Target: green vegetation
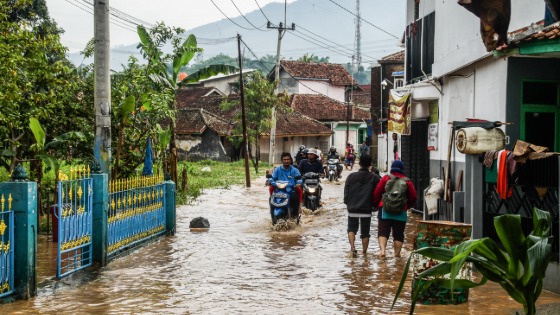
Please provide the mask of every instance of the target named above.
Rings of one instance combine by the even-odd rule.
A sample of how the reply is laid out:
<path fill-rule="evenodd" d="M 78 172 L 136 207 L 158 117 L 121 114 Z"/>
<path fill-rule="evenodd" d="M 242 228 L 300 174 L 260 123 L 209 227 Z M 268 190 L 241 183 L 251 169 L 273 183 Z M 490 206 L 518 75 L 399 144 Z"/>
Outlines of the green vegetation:
<path fill-rule="evenodd" d="M 456 246 L 454 250 L 442 248 L 430 247 L 420 249 L 413 252 L 443 262 L 419 274 L 419 280 L 423 279 L 427 281 L 413 289 L 411 309 L 409 314 L 413 314 L 418 296 L 427 290 L 433 283 L 447 288 L 453 293 L 455 288 L 471 288 L 484 284 L 488 280 L 498 283 L 514 300 L 523 305 L 525 314 L 532 315 L 536 314 L 536 302 L 543 288 L 543 279 L 552 254 L 552 248 L 550 243 L 552 239 L 552 220 L 550 212 L 533 208 L 533 231 L 525 238 L 521 225 L 521 217 L 517 215 L 502 215 L 494 218 L 494 225 L 501 244 L 487 238 L 466 241 Z M 466 262 L 469 262 L 484 276 L 479 284 L 466 279 L 456 279 L 458 272 Z M 411 254 L 406 265 L 393 305 L 400 294 L 409 271 Z M 449 279 L 442 277 L 449 274 Z"/>
<path fill-rule="evenodd" d="M 245 185 L 245 179 L 244 160 L 233 162 L 219 162 L 208 160 L 197 162 L 180 162 L 179 169 L 181 173 L 186 167 L 188 174 L 188 184 L 185 192 L 178 189 L 177 200 L 177 205 L 186 204 L 203 194 L 205 189 L 218 188 L 227 189 L 234 185 Z M 261 171 L 251 173 L 252 180 L 256 176 L 261 176 L 265 174 L 265 169 L 271 168 L 269 164 L 261 162 Z M 202 171 L 204 167 L 209 167 L 211 171 Z M 181 179 L 180 184 L 183 184 Z"/>

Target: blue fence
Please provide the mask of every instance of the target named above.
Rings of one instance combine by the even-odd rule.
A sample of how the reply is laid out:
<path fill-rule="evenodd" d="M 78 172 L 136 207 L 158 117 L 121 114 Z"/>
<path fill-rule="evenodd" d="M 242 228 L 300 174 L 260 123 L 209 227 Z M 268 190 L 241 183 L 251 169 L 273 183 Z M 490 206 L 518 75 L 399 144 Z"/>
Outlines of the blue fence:
<path fill-rule="evenodd" d="M 92 215 L 93 211 L 92 200 L 93 195 L 92 184 L 92 180 L 89 173 L 89 169 L 81 168 L 71 169 L 69 178 L 62 174 L 63 180 L 58 181 L 58 206 L 57 215 L 59 223 L 58 233 L 57 278 L 61 278 L 81 269 L 88 267 L 92 264 Z"/>
<path fill-rule="evenodd" d="M 127 179 L 111 181 L 109 185 L 108 230 L 108 243 L 107 254 L 109 258 L 113 257 L 121 251 L 161 234 L 166 232 L 165 193 L 165 186 L 163 182 L 163 176 L 151 176 L 149 177 L 138 177 Z"/>
<path fill-rule="evenodd" d="M 10 193 L 6 199 L 4 194 L 0 193 L 0 297 L 9 295 L 14 292 L 14 213 L 12 210 L 12 197 Z"/>

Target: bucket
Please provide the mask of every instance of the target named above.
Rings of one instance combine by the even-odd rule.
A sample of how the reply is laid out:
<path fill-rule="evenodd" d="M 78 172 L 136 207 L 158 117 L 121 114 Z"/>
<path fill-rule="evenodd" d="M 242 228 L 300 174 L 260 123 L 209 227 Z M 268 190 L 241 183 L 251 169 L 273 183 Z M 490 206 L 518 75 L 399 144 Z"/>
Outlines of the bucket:
<path fill-rule="evenodd" d="M 505 134 L 500 128 L 486 129 L 479 127 L 470 127 L 468 128 L 463 128 L 458 130 L 456 137 L 456 147 L 459 152 L 465 154 L 481 154 L 491 150 L 501 150 L 505 148 Z"/>

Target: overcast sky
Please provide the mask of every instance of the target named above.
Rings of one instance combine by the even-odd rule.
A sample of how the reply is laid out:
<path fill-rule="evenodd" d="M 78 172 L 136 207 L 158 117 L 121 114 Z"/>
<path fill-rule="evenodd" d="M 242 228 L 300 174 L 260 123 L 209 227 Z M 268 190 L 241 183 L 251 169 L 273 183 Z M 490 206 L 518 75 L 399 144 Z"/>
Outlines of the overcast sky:
<path fill-rule="evenodd" d="M 209 23 L 224 19 L 223 15 L 210 0 L 110 0 L 109 6 L 128 15 L 146 22 L 152 23 L 164 21 L 166 25 L 181 27 L 187 30 Z M 59 26 L 66 31 L 62 36 L 62 44 L 69 48 L 70 52 L 82 51 L 85 45 L 93 36 L 93 9 L 91 4 L 95 0 L 46 0 L 51 18 L 55 19 Z M 236 17 L 240 15 L 233 3 L 235 3 L 241 12 L 246 13 L 259 9 L 257 3 L 262 7 L 272 2 L 285 2 L 277 0 L 238 0 L 234 1 L 228 0 L 212 0 L 228 17 Z M 123 23 L 124 25 L 111 24 L 110 33 L 111 47 L 137 43 L 138 39 L 136 32 L 131 30 L 130 24 Z M 295 0 L 287 0 L 288 4 Z M 111 16 L 111 20 L 118 20 Z"/>

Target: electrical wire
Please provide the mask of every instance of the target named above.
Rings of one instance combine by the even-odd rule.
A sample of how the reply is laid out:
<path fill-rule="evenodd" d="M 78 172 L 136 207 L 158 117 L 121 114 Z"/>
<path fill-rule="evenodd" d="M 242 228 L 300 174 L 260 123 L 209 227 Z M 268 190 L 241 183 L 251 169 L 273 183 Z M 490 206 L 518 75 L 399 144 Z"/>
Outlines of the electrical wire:
<path fill-rule="evenodd" d="M 265 32 L 269 30 L 262 30 L 261 28 L 257 27 L 246 18 L 245 16 L 237 6 L 233 0 L 230 0 L 234 6 L 244 19 L 253 27 L 257 30 Z"/>
<path fill-rule="evenodd" d="M 260 6 L 257 0 L 255 0 L 255 2 L 257 5 L 260 11 L 267 21 L 270 21 L 270 19 L 266 16 L 264 12 Z"/>
<path fill-rule="evenodd" d="M 399 39 L 399 37 L 381 28 L 362 18 L 358 16 L 354 13 L 332 0 L 328 0 L 340 8 L 355 16 L 357 18 L 358 18 L 366 23 L 383 32 L 397 39 Z"/>
<path fill-rule="evenodd" d="M 248 45 L 241 39 L 241 41 L 248 50 L 259 63 L 267 72 L 269 72 L 272 70 L 270 69 L 264 65 L 262 61 L 258 58 Z"/>
<path fill-rule="evenodd" d="M 230 18 L 217 6 L 213 0 L 210 0 L 212 3 L 224 16 L 225 17 L 231 22 L 237 26 L 243 29 L 248 30 L 253 30 L 253 29 L 242 26 L 237 23 Z"/>

